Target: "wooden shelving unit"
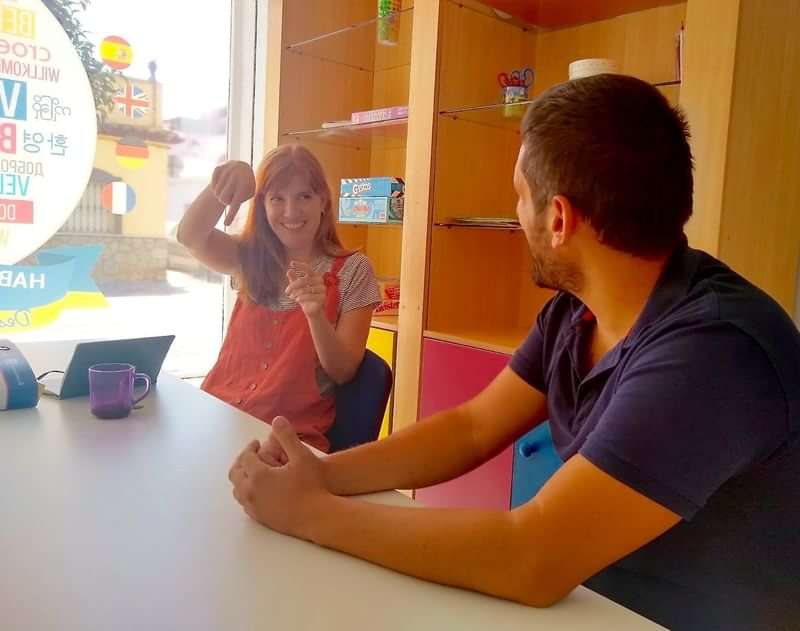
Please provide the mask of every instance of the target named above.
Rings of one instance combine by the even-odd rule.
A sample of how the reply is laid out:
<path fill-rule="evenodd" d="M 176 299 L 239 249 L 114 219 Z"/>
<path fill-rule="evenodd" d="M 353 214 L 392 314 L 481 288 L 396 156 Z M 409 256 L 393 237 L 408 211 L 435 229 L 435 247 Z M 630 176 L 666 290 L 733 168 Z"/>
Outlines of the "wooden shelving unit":
<path fill-rule="evenodd" d="M 383 54 L 379 49 L 371 47 L 371 43 L 376 41 L 378 22 L 374 6 L 364 2 L 343 2 L 336 6 L 330 5 L 326 7 L 316 1 L 314 8 L 317 15 L 311 18 L 328 26 L 347 21 L 350 16 L 370 15 L 371 17 L 341 26 L 336 26 L 332 29 L 285 45 L 286 53 L 308 57 L 345 66 L 368 73 L 383 71 L 408 65 L 408 61 L 388 54 Z M 407 35 L 413 15 L 413 3 L 407 2 L 396 15 Z M 313 27 L 309 25 L 302 33 L 309 34 Z"/>
<path fill-rule="evenodd" d="M 313 138 L 321 141 L 327 140 L 335 144 L 342 144 L 346 146 L 359 147 L 367 145 L 375 138 L 390 139 L 395 139 L 403 146 L 407 135 L 407 118 L 393 120 L 370 123 L 356 123 L 332 127 L 323 127 L 312 129 L 288 131 L 284 133 L 285 137 L 295 141 L 301 141 L 306 138 Z"/>
<path fill-rule="evenodd" d="M 420 403 L 424 338 L 508 354 L 523 340 L 549 294 L 530 281 L 530 256 L 524 233 L 517 229 L 454 225 L 451 217 L 515 217 L 516 196 L 512 186 L 512 171 L 520 143 L 519 123 L 527 105 L 501 106 L 497 73 L 531 65 L 536 75 L 530 98 L 567 79 L 569 62 L 590 56 L 616 59 L 621 71 L 655 84 L 672 103 L 685 106 L 692 122 L 699 199 L 689 237 L 715 254 L 727 255 L 743 273 L 761 281 L 786 306 L 793 305 L 794 293 L 778 276 L 781 269 L 797 269 L 800 214 L 785 210 L 800 206 L 800 189 L 791 185 L 798 160 L 786 158 L 774 171 L 765 144 L 758 141 L 761 129 L 790 156 L 800 155 L 797 135 L 779 133 L 779 120 L 791 120 L 790 109 L 798 105 L 797 88 L 776 68 L 799 68 L 800 60 L 785 56 L 786 44 L 800 19 L 790 4 L 737 0 L 721 3 L 710 0 L 608 0 L 600 3 L 583 0 L 422 0 L 402 2 L 400 38 L 394 47 L 376 42 L 375 0 L 274 0 L 269 3 L 266 147 L 288 142 L 305 143 L 322 159 L 335 195 L 340 178 L 387 175 L 406 177 L 406 218 L 403 226 L 339 226 L 347 245 L 365 251 L 380 276 L 401 276 L 400 317 L 374 320 L 374 328 L 395 334 L 395 428 L 415 421 Z M 353 111 L 408 104 L 409 118 L 385 124 L 322 129 L 322 122 L 347 119 Z M 771 206 L 754 214 L 731 196 L 756 204 L 761 181 L 770 182 Z M 687 48 L 682 81 L 677 76 L 675 35 L 685 21 Z M 792 94 L 765 106 L 766 95 L 789 89 Z M 765 228 L 772 243 L 751 240 Z M 495 9 L 512 14 L 506 20 Z"/>
<path fill-rule="evenodd" d="M 490 351 L 507 355 L 511 355 L 524 340 L 529 332 L 528 328 L 514 329 L 509 328 L 489 330 L 473 329 L 457 329 L 449 328 L 445 331 L 425 330 L 425 337 L 430 339 L 443 341 L 483 350 Z"/>
<path fill-rule="evenodd" d="M 673 4 L 675 0 L 603 0 L 603 2 L 588 2 L 584 0 L 488 0 L 486 4 L 542 29 L 559 29 L 571 26 L 607 20 L 622 15 Z"/>
<path fill-rule="evenodd" d="M 497 103 L 467 107 L 454 108 L 440 111 L 440 116 L 447 117 L 453 120 L 461 120 L 481 125 L 498 128 L 509 131 L 518 131 L 521 120 L 532 100 L 509 105 Z"/>
<path fill-rule="evenodd" d="M 395 332 L 397 332 L 398 326 L 398 316 L 374 316 L 372 320 L 372 327 L 380 329 Z"/>

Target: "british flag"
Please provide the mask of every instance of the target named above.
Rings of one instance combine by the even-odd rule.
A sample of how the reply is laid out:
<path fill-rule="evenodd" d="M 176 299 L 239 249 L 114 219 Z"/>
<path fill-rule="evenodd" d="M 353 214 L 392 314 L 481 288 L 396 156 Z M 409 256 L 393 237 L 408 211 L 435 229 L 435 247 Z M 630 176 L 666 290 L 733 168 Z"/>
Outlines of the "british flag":
<path fill-rule="evenodd" d="M 117 89 L 114 101 L 117 107 L 118 111 L 126 117 L 134 120 L 143 118 L 150 111 L 150 97 L 143 89 L 135 85 L 129 83 L 125 86 Z"/>

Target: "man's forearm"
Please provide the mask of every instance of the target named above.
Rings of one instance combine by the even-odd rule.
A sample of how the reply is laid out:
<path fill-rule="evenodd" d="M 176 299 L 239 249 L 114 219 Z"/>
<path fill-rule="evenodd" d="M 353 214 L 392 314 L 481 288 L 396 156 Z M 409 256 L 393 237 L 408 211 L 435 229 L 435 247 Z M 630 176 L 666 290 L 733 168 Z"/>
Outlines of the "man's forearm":
<path fill-rule="evenodd" d="M 513 443 L 519 437 L 545 419 L 547 415 L 546 397 L 528 385 L 510 369 L 506 367 L 486 390 L 461 405 L 411 425 L 380 441 L 330 456 L 324 464 L 324 476 L 329 490 L 338 495 L 350 495 L 390 489 L 421 488 L 454 478 L 489 460 Z"/>
<path fill-rule="evenodd" d="M 547 606 L 557 599 L 547 592 L 547 587 L 529 553 L 531 543 L 513 512 L 478 510 L 425 509 L 374 504 L 353 498 L 325 496 L 299 535 L 322 546 L 334 549 L 402 573 L 430 581 L 467 589 L 535 606 Z"/>
<path fill-rule="evenodd" d="M 324 459 L 323 468 L 326 483 L 331 492 L 340 495 L 353 495 L 386 490 L 420 488 L 451 479 L 480 464 L 480 457 L 472 439 L 469 417 L 459 408 L 454 408 L 396 432 L 385 439 L 332 455 Z"/>

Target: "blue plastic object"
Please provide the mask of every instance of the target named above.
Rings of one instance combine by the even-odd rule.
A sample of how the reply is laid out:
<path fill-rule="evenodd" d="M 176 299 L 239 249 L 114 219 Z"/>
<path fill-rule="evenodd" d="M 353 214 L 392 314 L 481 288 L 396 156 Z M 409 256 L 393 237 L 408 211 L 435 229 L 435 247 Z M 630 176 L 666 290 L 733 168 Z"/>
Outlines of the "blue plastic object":
<path fill-rule="evenodd" d="M 563 463 L 560 457 L 555 450 L 550 431 L 549 424 L 545 422 L 532 430 L 516 442 L 514 454 L 511 507 L 516 507 L 525 503 L 535 496 L 538 491 Z"/>

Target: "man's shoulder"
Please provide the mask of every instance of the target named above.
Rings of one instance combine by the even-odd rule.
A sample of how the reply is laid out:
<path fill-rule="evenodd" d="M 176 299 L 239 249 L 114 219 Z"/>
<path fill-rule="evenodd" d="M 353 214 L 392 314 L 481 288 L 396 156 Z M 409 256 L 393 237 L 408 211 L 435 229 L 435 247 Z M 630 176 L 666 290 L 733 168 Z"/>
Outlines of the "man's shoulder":
<path fill-rule="evenodd" d="M 686 294 L 630 342 L 632 349 L 626 369 L 652 368 L 678 361 L 683 365 L 687 381 L 705 381 L 695 386 L 711 387 L 715 383 L 735 381 L 741 384 L 742 391 L 752 391 L 761 379 L 778 383 L 789 405 L 793 429 L 800 428 L 800 332 L 783 308 L 762 290 L 708 255 L 703 255 L 708 263 L 700 266 Z"/>
<path fill-rule="evenodd" d="M 703 336 L 703 338 L 724 337 L 730 335 L 732 330 L 761 348 L 767 356 L 774 360 L 776 355 L 791 355 L 800 366 L 800 332 L 784 309 L 768 294 L 718 260 L 701 251 L 693 251 L 699 263 L 685 294 L 650 327 L 650 336 L 670 337 L 679 334 Z"/>

